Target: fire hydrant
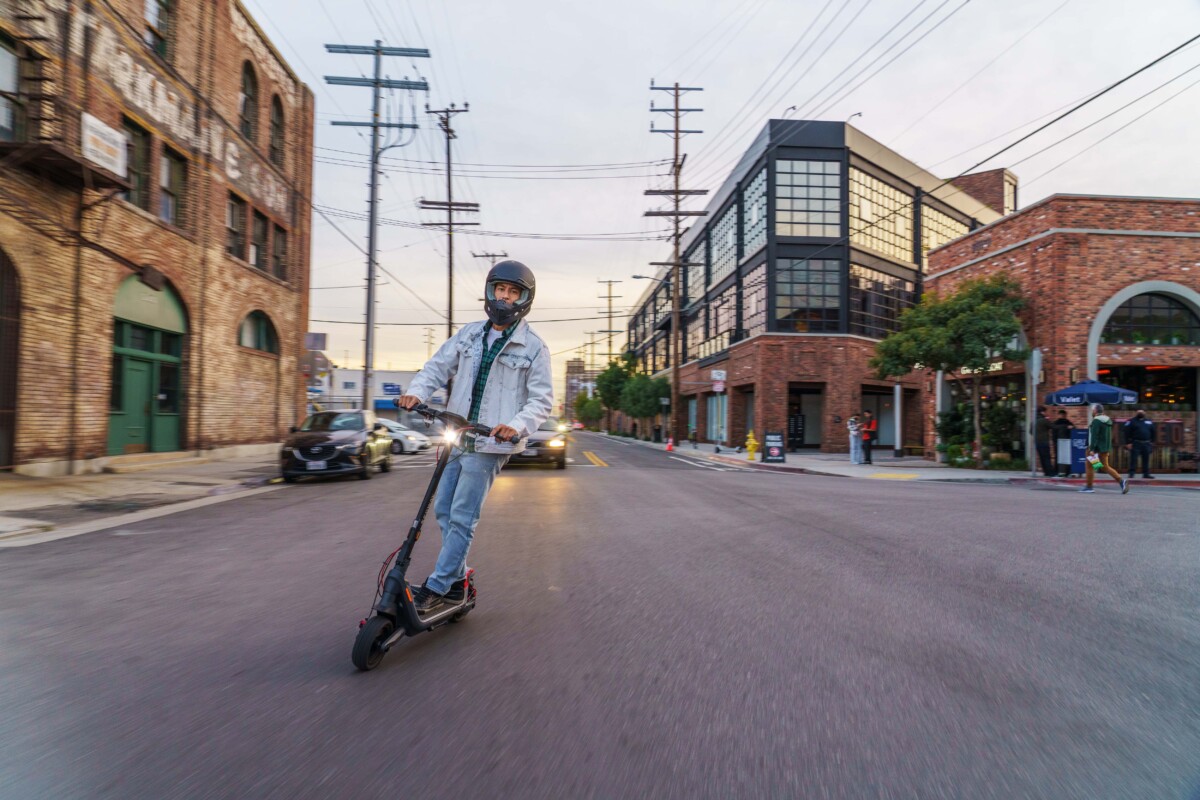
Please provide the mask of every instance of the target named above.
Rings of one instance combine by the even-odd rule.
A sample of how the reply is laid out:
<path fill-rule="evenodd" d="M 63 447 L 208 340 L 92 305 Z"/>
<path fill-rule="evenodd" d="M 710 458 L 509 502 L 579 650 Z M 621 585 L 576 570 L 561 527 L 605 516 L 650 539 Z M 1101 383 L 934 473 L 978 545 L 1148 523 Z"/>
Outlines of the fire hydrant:
<path fill-rule="evenodd" d="M 755 461 L 755 455 L 759 447 L 759 442 L 755 437 L 752 429 L 748 434 L 746 442 L 747 458 L 751 462 Z"/>

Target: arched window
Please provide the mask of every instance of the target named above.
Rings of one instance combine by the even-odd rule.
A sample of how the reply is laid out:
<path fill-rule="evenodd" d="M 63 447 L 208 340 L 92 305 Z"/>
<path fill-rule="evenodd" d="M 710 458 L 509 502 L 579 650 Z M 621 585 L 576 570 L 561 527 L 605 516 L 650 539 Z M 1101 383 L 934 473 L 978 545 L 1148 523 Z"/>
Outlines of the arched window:
<path fill-rule="evenodd" d="M 269 148 L 269 155 L 271 162 L 280 167 L 284 167 L 284 111 L 282 101 L 278 95 L 274 95 L 272 99 L 270 121 Z"/>
<path fill-rule="evenodd" d="M 249 61 L 243 64 L 241 87 L 239 98 L 239 125 L 241 133 L 249 140 L 254 141 L 256 137 L 258 114 L 258 86 L 255 72 Z"/>
<path fill-rule="evenodd" d="M 262 311 L 253 311 L 244 318 L 239 330 L 239 344 L 242 346 L 278 355 L 278 341 L 275 329 L 269 318 Z"/>
<path fill-rule="evenodd" d="M 1103 343 L 1121 344 L 1176 345 L 1200 345 L 1200 319 L 1194 311 L 1178 299 L 1167 294 L 1147 293 L 1133 297 L 1119 306 L 1108 320 L 1101 337 Z"/>

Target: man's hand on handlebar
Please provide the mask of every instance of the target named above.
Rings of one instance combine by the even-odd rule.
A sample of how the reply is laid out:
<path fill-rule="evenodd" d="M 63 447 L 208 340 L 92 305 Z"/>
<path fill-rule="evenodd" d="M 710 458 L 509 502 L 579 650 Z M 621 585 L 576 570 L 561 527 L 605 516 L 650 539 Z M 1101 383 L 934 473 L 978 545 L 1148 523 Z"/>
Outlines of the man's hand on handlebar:
<path fill-rule="evenodd" d="M 412 395 L 404 395 L 394 400 L 397 406 L 406 410 L 412 410 L 417 405 L 421 403 L 420 398 Z"/>
<path fill-rule="evenodd" d="M 505 442 L 516 442 L 519 438 L 519 434 L 514 428 L 504 425 L 497 425 L 492 430 L 490 435 L 498 441 Z"/>

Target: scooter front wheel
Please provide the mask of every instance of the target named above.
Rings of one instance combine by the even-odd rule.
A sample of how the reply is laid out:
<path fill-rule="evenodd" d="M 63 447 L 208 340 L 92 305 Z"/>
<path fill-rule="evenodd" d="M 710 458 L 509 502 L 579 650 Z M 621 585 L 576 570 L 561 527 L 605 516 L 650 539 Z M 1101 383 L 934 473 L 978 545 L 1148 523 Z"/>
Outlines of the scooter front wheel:
<path fill-rule="evenodd" d="M 379 665 L 385 654 L 382 645 L 393 632 L 395 628 L 394 623 L 386 617 L 376 615 L 367 620 L 360 628 L 352 650 L 352 661 L 355 667 L 362 671 L 368 671 Z"/>

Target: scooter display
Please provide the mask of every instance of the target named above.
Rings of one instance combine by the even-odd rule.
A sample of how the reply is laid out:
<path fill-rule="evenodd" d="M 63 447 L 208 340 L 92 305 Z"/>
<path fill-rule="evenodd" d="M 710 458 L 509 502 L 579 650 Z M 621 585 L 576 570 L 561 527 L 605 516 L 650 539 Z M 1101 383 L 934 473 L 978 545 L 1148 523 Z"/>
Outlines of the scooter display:
<path fill-rule="evenodd" d="M 424 617 L 418 614 L 406 576 L 415 544 L 419 540 L 422 526 L 442 476 L 460 436 L 487 436 L 492 432 L 489 426 L 472 423 L 458 415 L 419 404 L 412 409 L 430 420 L 440 420 L 445 424 L 443 445 L 417 514 L 402 545 L 383 562 L 377 584 L 376 600 L 372 606 L 373 615 L 361 621 L 352 652 L 352 662 L 359 670 L 366 671 L 378 666 L 385 654 L 405 636 L 412 636 L 463 619 L 477 604 L 473 570 L 469 570 L 459 586 L 451 587 L 451 593 L 461 586 L 462 597 L 434 610 Z M 520 437 L 514 437 L 508 441 L 515 443 Z"/>

